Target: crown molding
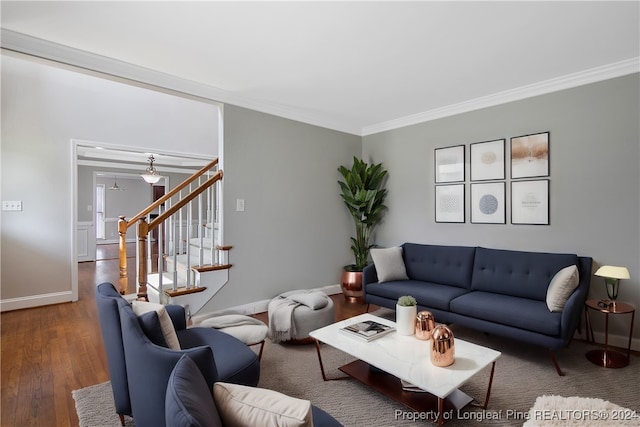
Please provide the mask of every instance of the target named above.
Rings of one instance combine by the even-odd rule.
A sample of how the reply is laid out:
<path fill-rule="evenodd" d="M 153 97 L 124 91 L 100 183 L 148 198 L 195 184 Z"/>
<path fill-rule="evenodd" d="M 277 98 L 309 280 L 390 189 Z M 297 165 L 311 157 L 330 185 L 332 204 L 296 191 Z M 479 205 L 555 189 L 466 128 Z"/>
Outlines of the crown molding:
<path fill-rule="evenodd" d="M 365 136 L 434 120 L 459 114 L 546 94 L 627 75 L 640 72 L 640 56 L 630 59 L 590 69 L 532 84 L 482 97 L 432 110 L 365 127 L 362 130 L 361 136 Z"/>
<path fill-rule="evenodd" d="M 486 96 L 360 128 L 345 122 L 327 120 L 321 117 L 304 113 L 294 108 L 273 103 L 246 98 L 228 91 L 114 59 L 2 28 L 0 38 L 0 46 L 4 49 L 132 81 L 200 98 L 217 103 L 225 103 L 321 127 L 359 136 L 365 136 L 511 102 L 640 72 L 640 57 L 633 58 L 532 84 Z"/>
<path fill-rule="evenodd" d="M 204 99 L 218 103 L 225 103 L 317 126 L 360 136 L 361 128 L 335 121 L 330 121 L 323 118 L 305 114 L 296 109 L 274 103 L 246 98 L 225 90 L 122 61 L 9 30 L 2 28 L 0 35 L 0 45 L 2 49 L 27 55 L 123 79 Z"/>

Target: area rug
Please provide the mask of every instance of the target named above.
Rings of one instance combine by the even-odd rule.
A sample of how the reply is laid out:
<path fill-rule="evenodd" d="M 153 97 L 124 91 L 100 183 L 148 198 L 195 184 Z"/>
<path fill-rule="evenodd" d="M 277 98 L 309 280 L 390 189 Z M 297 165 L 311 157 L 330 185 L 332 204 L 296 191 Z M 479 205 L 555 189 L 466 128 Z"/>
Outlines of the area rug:
<path fill-rule="evenodd" d="M 603 400 L 640 413 L 640 390 L 635 379 L 640 378 L 640 358 L 632 356 L 630 365 L 621 369 L 607 369 L 592 365 L 584 355 L 593 345 L 574 340 L 569 347 L 557 353 L 557 358 L 566 375 L 562 377 L 557 375 L 547 351 L 541 348 L 451 325 L 456 337 L 495 349 L 503 353 L 497 362 L 489 404 L 487 411 L 475 406 L 468 406 L 456 413 L 447 413 L 447 426 L 457 427 L 476 426 L 521 426 L 526 422 L 531 421 L 527 426 L 552 426 L 573 424 L 547 424 L 545 420 L 531 420 L 529 413 L 540 396 L 550 395 L 563 396 L 580 396 Z M 346 427 L 373 426 L 404 426 L 431 425 L 423 419 L 426 414 L 416 413 L 353 380 L 337 381 L 322 381 L 315 346 L 278 344 L 267 341 L 262 357 L 260 387 L 276 390 L 292 396 L 309 400 L 332 415 Z M 81 426 L 117 426 L 119 422 L 114 410 L 109 382 L 73 392 Z M 330 378 L 344 377 L 339 367 L 353 360 L 351 356 L 323 344 L 321 348 L 325 370 Z M 463 391 L 483 402 L 489 377 L 487 367 L 462 387 Z M 576 425 L 599 426 L 590 419 Z M 631 425 L 640 425 L 640 420 L 635 419 Z M 559 410 L 570 406 L 551 406 Z M 127 426 L 134 425 L 131 419 L 127 419 Z M 572 404 L 563 399 L 561 405 Z"/>
<path fill-rule="evenodd" d="M 116 413 L 113 398 L 111 383 L 107 381 L 103 383 L 72 391 L 72 396 L 74 399 L 80 427 L 96 427 L 101 426 L 108 427 L 110 426 L 117 427 L 121 426 L 120 419 Z M 125 416 L 125 426 L 134 426 L 133 418 Z"/>
<path fill-rule="evenodd" d="M 537 398 L 535 403 L 529 412 L 529 418 L 522 427 L 538 427 L 593 426 L 640 426 L 640 413 L 630 409 L 624 408 L 602 399 L 578 397 L 565 397 L 553 395 L 545 395 Z"/>

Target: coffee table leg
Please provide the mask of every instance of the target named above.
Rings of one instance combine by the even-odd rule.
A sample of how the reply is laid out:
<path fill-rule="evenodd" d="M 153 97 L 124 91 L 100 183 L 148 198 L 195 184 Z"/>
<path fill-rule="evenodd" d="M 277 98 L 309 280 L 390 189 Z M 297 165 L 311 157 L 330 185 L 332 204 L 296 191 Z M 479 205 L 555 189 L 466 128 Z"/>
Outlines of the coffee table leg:
<path fill-rule="evenodd" d="M 483 409 L 487 409 L 490 396 L 490 395 L 492 384 L 495 368 L 495 362 L 496 364 L 495 360 L 492 364 L 488 387 L 486 395 L 484 404 L 482 407 Z"/>
<path fill-rule="evenodd" d="M 328 381 L 327 377 L 326 377 L 322 360 L 321 356 L 320 347 L 319 341 L 316 339 L 314 339 L 315 344 L 321 372 L 323 380 Z"/>
<path fill-rule="evenodd" d="M 444 399 L 440 398 L 438 398 L 438 411 L 437 426 L 441 427 L 444 423 L 444 418 L 443 414 L 444 406 Z"/>

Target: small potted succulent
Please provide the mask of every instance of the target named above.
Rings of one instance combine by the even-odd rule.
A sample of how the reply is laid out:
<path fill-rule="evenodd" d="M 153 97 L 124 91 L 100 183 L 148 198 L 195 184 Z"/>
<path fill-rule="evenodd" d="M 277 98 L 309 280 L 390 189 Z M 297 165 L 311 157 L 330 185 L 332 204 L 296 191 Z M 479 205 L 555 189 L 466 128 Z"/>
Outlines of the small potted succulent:
<path fill-rule="evenodd" d="M 399 335 L 413 335 L 415 331 L 415 321 L 417 314 L 417 300 L 412 296 L 407 295 L 399 297 L 396 306 L 396 330 Z"/>

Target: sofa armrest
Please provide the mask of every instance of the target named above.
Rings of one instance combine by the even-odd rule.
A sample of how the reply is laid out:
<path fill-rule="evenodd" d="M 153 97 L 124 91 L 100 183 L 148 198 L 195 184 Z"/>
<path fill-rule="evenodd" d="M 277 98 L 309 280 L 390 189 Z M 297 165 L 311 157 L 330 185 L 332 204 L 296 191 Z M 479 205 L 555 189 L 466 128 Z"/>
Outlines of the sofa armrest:
<path fill-rule="evenodd" d="M 566 344 L 572 337 L 579 322 L 589 290 L 591 280 L 592 258 L 588 257 L 578 257 L 579 285 L 568 299 L 562 312 L 561 321 L 561 337 Z"/>
<path fill-rule="evenodd" d="M 362 281 L 363 289 L 365 288 L 367 284 L 372 283 L 376 283 L 378 282 L 377 271 L 374 264 L 370 264 L 364 268 Z"/>
<path fill-rule="evenodd" d="M 185 310 L 182 306 L 174 304 L 170 304 L 165 306 L 167 313 L 170 317 L 176 331 L 186 329 L 186 321 Z"/>

